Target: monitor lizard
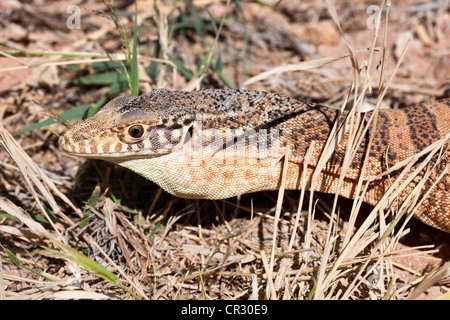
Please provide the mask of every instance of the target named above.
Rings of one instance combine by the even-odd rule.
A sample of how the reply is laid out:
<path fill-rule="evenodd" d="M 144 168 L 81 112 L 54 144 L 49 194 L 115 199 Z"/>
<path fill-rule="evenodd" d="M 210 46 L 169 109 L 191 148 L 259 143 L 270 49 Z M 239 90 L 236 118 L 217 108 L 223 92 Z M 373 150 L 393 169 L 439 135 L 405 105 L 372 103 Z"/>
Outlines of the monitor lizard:
<path fill-rule="evenodd" d="M 418 198 L 420 205 L 416 208 L 415 216 L 425 223 L 450 233 L 450 98 L 419 104 L 402 109 L 379 110 L 372 137 L 369 129 L 362 136 L 339 189 L 338 182 L 344 163 L 349 137 L 348 130 L 338 142 L 316 180 L 312 183 L 313 174 L 334 124 L 339 127 L 350 122 L 347 112 L 277 94 L 258 91 L 212 89 L 188 92 L 160 89 L 138 96 L 124 96 L 116 98 L 101 108 L 97 114 L 73 125 L 59 140 L 60 146 L 66 153 L 80 157 L 107 160 L 132 170 L 154 182 L 168 192 L 177 196 L 187 198 L 222 199 L 246 193 L 280 189 L 283 164 L 287 163 L 286 189 L 299 189 L 304 175 L 306 188 L 325 193 L 335 193 L 351 199 L 355 199 L 358 180 L 363 174 L 363 181 L 368 184 L 363 200 L 375 206 L 398 176 L 405 182 L 405 177 L 400 175 L 401 169 L 381 175 L 401 162 L 410 163 L 409 171 L 420 170 L 419 174 L 408 184 L 395 201 L 400 206 L 417 185 L 425 192 L 432 188 L 426 199 Z M 441 140 L 443 145 L 423 169 L 418 169 L 426 153 L 415 163 L 407 161 Z M 372 115 L 373 111 L 361 114 L 356 124 L 367 124 Z M 314 140 L 314 147 L 307 165 L 303 166 L 305 155 Z"/>

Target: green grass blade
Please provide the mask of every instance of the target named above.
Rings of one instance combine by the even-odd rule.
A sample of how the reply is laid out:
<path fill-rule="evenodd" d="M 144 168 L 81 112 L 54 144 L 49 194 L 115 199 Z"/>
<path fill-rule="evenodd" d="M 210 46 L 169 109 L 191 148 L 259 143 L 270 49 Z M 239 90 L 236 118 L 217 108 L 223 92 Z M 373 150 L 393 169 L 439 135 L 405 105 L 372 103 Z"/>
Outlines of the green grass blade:
<path fill-rule="evenodd" d="M 225 75 L 223 72 L 222 66 L 222 62 L 220 52 L 218 58 L 219 59 L 215 62 L 217 63 L 211 63 L 211 67 L 214 72 L 222 81 L 225 85 L 226 86 L 231 89 L 235 89 L 234 85 L 231 82 Z"/>
<path fill-rule="evenodd" d="M 226 10 L 222 17 L 220 25 L 216 33 L 216 36 L 207 53 L 204 58 L 197 74 L 197 78 L 200 78 L 206 70 L 209 67 L 212 56 L 213 51 L 218 42 L 224 23 L 227 15 Z M 231 0 L 228 0 L 227 3 L 226 8 L 228 9 L 229 4 Z"/>
<path fill-rule="evenodd" d="M 157 222 L 155 225 L 154 225 L 150 234 L 149 237 L 148 237 L 151 242 L 155 242 L 154 241 L 153 237 L 159 227 L 162 223 L 162 221 Z"/>
<path fill-rule="evenodd" d="M 202 39 L 204 41 L 206 35 L 204 23 L 203 22 L 199 15 L 198 11 L 197 10 L 193 4 L 191 0 L 189 0 L 189 9 L 191 13 L 193 19 L 194 25 L 196 32 Z"/>
<path fill-rule="evenodd" d="M 87 269 L 92 271 L 107 281 L 114 285 L 116 285 L 127 291 L 129 293 L 136 299 L 140 300 L 141 299 L 128 288 L 121 283 L 117 276 L 108 270 L 104 267 L 78 251 L 63 244 L 59 242 L 59 246 L 67 253 L 65 253 L 50 249 L 46 249 L 51 253 L 81 265 Z"/>
<path fill-rule="evenodd" d="M 98 184 L 94 189 L 94 190 L 89 198 L 87 203 L 90 207 L 95 208 L 98 202 L 98 201 L 100 194 L 100 187 Z"/>
<path fill-rule="evenodd" d="M 96 62 L 92 63 L 92 67 L 95 71 L 100 72 L 105 72 L 114 71 L 122 68 L 123 63 L 127 62 L 125 60 L 121 60 L 119 61 L 108 61 Z"/>
<path fill-rule="evenodd" d="M 63 119 L 68 120 L 70 120 L 78 118 L 82 118 L 86 111 L 93 105 L 89 104 L 85 104 L 87 105 L 81 105 L 74 108 L 65 112 L 60 115 Z M 17 136 L 26 132 L 30 131 L 46 126 L 56 123 L 54 119 L 49 118 L 49 119 L 43 121 L 29 126 L 13 134 L 13 136 Z"/>
<path fill-rule="evenodd" d="M 208 300 L 208 298 L 205 287 L 204 282 L 201 271 L 199 268 L 199 275 L 201 284 L 201 288 L 203 297 L 204 300 Z"/>
<path fill-rule="evenodd" d="M 101 186 L 97 185 L 91 195 L 87 202 L 87 205 L 91 208 L 95 208 L 98 202 L 98 201 L 100 194 L 100 187 Z M 87 221 L 86 218 L 88 218 L 92 213 L 92 211 L 88 208 L 86 208 L 84 214 L 83 213 L 83 218 L 84 220 L 80 223 L 80 227 L 81 229 L 85 227 L 87 225 Z"/>
<path fill-rule="evenodd" d="M 135 0 L 135 12 L 134 23 L 133 44 L 133 53 L 131 61 L 131 94 L 136 97 L 139 93 L 139 77 L 138 68 L 137 47 L 137 0 Z"/>
<path fill-rule="evenodd" d="M 22 264 L 18 258 L 9 250 L 3 247 L 2 247 L 4 251 L 8 256 L 13 263 L 18 267 L 23 268 L 35 274 L 44 278 L 49 281 L 53 282 L 55 280 L 53 280 L 49 278 L 37 271 Z"/>
<path fill-rule="evenodd" d="M 145 70 L 148 76 L 156 83 L 156 78 L 157 76 L 160 63 L 157 61 L 151 61 L 150 65 L 145 68 Z M 154 50 L 153 55 L 154 58 L 160 59 L 162 55 L 161 47 L 159 41 L 156 41 Z"/>
<path fill-rule="evenodd" d="M 177 68 L 177 71 L 181 73 L 187 80 L 191 80 L 193 78 L 194 74 L 189 70 L 185 67 L 182 61 L 172 56 L 169 56 L 169 60 L 175 64 Z"/>
<path fill-rule="evenodd" d="M 109 72 L 101 73 L 91 75 L 78 77 L 73 80 L 74 84 L 91 85 L 101 85 L 112 84 L 116 82 L 122 82 L 127 81 L 126 75 L 122 73 L 118 73 L 117 71 L 113 71 Z"/>
<path fill-rule="evenodd" d="M 74 52 L 56 52 L 34 51 L 30 51 L 24 50 L 8 45 L 4 43 L 0 42 L 0 46 L 13 50 L 14 51 L 10 51 L 4 52 L 9 55 L 17 57 L 21 57 L 21 56 L 25 57 L 34 56 L 55 56 L 76 57 L 86 57 L 91 56 L 93 55 L 89 53 L 79 52 L 80 53 Z"/>

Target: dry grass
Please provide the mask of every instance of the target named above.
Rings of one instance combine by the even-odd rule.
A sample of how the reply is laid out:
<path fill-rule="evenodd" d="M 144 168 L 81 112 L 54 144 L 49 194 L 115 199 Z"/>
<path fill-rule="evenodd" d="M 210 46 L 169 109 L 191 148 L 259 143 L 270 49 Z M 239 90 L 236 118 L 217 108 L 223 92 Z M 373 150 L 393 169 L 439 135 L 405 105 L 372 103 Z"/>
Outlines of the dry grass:
<path fill-rule="evenodd" d="M 375 207 L 368 209 L 361 204 L 367 183 L 361 179 L 358 183 L 359 198 L 352 202 L 348 222 L 342 219 L 337 195 L 332 200 L 330 206 L 317 200 L 316 194 L 308 191 L 286 192 L 283 183 L 279 193 L 267 193 L 220 201 L 184 200 L 169 196 L 150 183 L 111 165 L 86 161 L 78 176 L 81 180 L 70 199 L 60 190 L 69 188 L 69 184 L 42 169 L 28 155 L 4 127 L 0 124 L 0 143 L 14 163 L 6 165 L 11 170 L 18 170 L 30 199 L 15 202 L 0 196 L 0 210 L 10 215 L 0 218 L 1 243 L 4 250 L 0 254 L 0 298 L 15 299 L 245 299 L 412 299 L 441 279 L 449 275 L 449 263 L 422 275 L 394 261 L 400 257 L 430 254 L 437 251 L 432 245 L 400 250 L 396 244 L 409 232 L 407 224 L 420 200 L 421 183 L 401 208 L 394 209 L 395 199 L 432 156 L 450 144 L 450 136 L 442 139 L 423 152 L 425 159 L 418 169 L 410 175 L 410 169 L 418 160 L 417 156 L 394 167 L 403 172 Z M 374 79 L 379 78 L 376 111 L 381 107 L 404 56 L 408 54 L 406 47 L 387 83 L 387 25 L 383 49 L 376 47 L 378 32 L 374 36 L 365 64 L 358 61 L 357 54 L 364 50 L 354 50 L 346 39 L 348 54 L 344 56 L 319 58 L 304 62 L 279 66 L 254 76 L 243 83 L 247 86 L 275 79 L 283 81 L 281 74 L 320 68 L 338 59 L 348 59 L 352 65 L 352 81 L 343 95 L 341 110 L 351 105 L 349 116 L 357 119 L 365 97 L 374 84 Z M 169 59 L 170 41 L 165 16 L 169 10 L 157 1 L 158 11 L 156 23 L 163 53 L 161 61 L 169 67 L 159 70 L 172 76 L 158 75 L 156 87 L 167 87 L 169 77 L 173 88 L 194 88 L 204 80 L 206 71 L 199 72 L 189 83 L 177 83 L 177 70 Z M 367 132 L 373 134 L 376 112 L 367 127 L 334 127 L 327 143 L 329 152 L 324 152 L 314 173 L 313 184 L 345 130 L 349 130 L 350 138 L 344 167 L 348 168 L 359 141 Z M 396 287 L 396 269 L 407 269 L 414 277 L 400 288 Z M 331 3 L 327 3 L 329 12 L 345 39 L 345 34 L 339 24 L 339 17 Z M 388 220 L 388 213 L 397 217 L 399 212 L 408 218 Z M 45 224 L 32 219 L 30 215 L 46 217 Z M 375 61 L 375 51 L 383 52 L 382 61 Z M 357 222 L 360 215 L 365 215 L 362 223 Z M 305 158 L 315 148 L 313 143 Z M 79 60 L 64 63 L 79 64 Z M 14 253 L 6 249 L 17 247 Z M 63 61 L 51 62 L 59 66 Z M 343 169 L 340 182 L 346 173 Z M 303 211 L 304 203 L 309 208 Z"/>

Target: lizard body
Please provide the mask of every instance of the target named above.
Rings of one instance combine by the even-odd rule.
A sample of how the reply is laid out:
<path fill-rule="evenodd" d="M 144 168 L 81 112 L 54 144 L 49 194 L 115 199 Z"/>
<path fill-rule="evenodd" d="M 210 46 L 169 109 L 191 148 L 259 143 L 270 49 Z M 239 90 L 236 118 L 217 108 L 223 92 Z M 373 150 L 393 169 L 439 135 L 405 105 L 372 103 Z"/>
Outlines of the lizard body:
<path fill-rule="evenodd" d="M 104 159 L 130 169 L 156 183 L 169 193 L 186 198 L 223 199 L 241 194 L 265 190 L 275 190 L 280 187 L 285 151 L 289 147 L 286 189 L 299 189 L 302 183 L 304 157 L 313 140 L 315 145 L 305 171 L 306 186 L 320 192 L 332 193 L 336 192 L 346 153 L 349 137 L 348 130 L 338 143 L 322 171 L 312 184 L 312 176 L 334 124 L 349 125 L 348 114 L 328 107 L 305 102 L 277 94 L 245 90 L 207 90 L 192 92 L 182 92 L 163 90 L 156 90 L 138 97 L 125 96 L 114 99 L 104 107 L 94 116 L 77 123 L 60 138 L 59 142 L 63 150 L 70 154 L 82 157 Z M 374 206 L 386 192 L 401 170 L 380 177 L 382 173 L 399 163 L 407 160 L 450 134 L 450 98 L 413 106 L 400 110 L 379 110 L 370 150 L 367 150 L 371 137 L 368 130 L 358 142 L 354 157 L 337 192 L 342 196 L 353 199 L 366 156 L 367 160 L 363 180 L 369 182 L 364 201 Z M 406 199 L 411 191 L 426 177 L 423 187 L 424 192 L 432 188 L 430 195 L 418 207 L 415 215 L 423 222 L 450 233 L 450 155 L 448 138 L 441 149 L 407 186 L 397 199 L 399 206 Z M 355 124 L 366 124 L 372 116 L 372 111 L 361 115 L 360 120 L 355 120 Z M 410 167 L 410 172 L 419 168 L 420 160 Z"/>

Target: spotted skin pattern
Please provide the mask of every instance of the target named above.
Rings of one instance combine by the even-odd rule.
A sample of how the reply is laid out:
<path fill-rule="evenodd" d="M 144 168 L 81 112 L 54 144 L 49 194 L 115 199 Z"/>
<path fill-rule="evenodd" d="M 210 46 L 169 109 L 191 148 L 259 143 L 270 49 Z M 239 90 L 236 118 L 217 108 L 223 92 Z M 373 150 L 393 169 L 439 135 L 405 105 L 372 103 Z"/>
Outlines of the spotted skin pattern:
<path fill-rule="evenodd" d="M 312 142 L 316 143 L 306 169 L 306 187 L 320 192 L 333 193 L 352 199 L 356 198 L 356 187 L 361 175 L 368 187 L 363 199 L 373 206 L 386 194 L 397 177 L 403 183 L 408 175 L 400 176 L 401 169 L 382 175 L 386 171 L 420 153 L 431 145 L 441 142 L 441 148 L 430 161 L 392 202 L 400 207 L 415 187 L 421 189 L 415 216 L 427 224 L 450 233 L 450 144 L 448 138 L 450 134 L 450 98 L 416 105 L 400 110 L 380 110 L 376 115 L 376 126 L 371 137 L 372 112 L 360 114 L 359 120 L 350 120 L 349 113 L 272 93 L 244 90 L 209 90 L 186 92 L 156 90 L 138 97 L 125 96 L 114 99 L 92 117 L 77 123 L 60 138 L 59 143 L 63 150 L 70 154 L 81 157 L 103 159 L 130 169 L 157 183 L 165 190 L 180 197 L 191 198 L 221 199 L 252 192 L 279 189 L 285 151 L 289 148 L 286 189 L 300 189 L 304 157 Z M 316 181 L 311 180 L 331 130 L 336 123 L 338 129 L 352 127 L 369 128 L 358 143 L 353 159 L 344 176 L 341 187 L 337 190 L 349 139 L 348 129 L 339 141 Z M 428 152 L 410 167 L 408 174 L 417 169 Z M 139 127 L 133 134 L 133 126 Z M 362 174 L 364 162 L 366 166 Z"/>

